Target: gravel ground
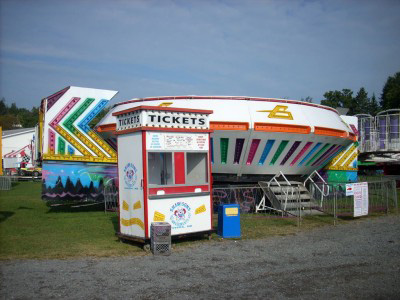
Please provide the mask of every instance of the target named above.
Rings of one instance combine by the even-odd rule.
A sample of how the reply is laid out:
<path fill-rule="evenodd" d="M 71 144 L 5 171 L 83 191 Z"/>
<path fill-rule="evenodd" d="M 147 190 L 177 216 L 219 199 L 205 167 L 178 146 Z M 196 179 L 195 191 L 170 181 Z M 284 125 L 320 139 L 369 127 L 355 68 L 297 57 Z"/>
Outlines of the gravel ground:
<path fill-rule="evenodd" d="M 103 258 L 88 258 L 65 260 L 33 260 L 0 262 L 1 276 L 0 291 L 2 299 L 43 299 L 54 298 L 77 299 L 208 299 L 291 298 L 314 299 L 326 298 L 369 299 L 400 299 L 400 216 L 390 216 L 335 226 L 329 226 L 290 236 L 276 237 L 260 240 L 209 242 L 202 245 L 173 252 L 171 256 L 158 256 Z"/>

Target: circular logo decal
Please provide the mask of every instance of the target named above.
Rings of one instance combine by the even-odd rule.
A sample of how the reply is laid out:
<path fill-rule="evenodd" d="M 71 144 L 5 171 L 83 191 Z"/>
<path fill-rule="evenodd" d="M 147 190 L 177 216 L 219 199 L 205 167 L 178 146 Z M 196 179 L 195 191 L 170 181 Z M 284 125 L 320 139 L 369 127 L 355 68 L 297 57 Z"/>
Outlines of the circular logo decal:
<path fill-rule="evenodd" d="M 191 209 L 187 203 L 183 202 L 177 202 L 172 206 L 170 210 L 171 214 L 170 219 L 175 228 L 184 228 L 190 220 L 191 216 Z"/>
<path fill-rule="evenodd" d="M 133 188 L 136 183 L 137 179 L 137 169 L 134 165 L 133 163 L 128 163 L 124 168 L 124 177 L 125 187 L 128 188 Z"/>

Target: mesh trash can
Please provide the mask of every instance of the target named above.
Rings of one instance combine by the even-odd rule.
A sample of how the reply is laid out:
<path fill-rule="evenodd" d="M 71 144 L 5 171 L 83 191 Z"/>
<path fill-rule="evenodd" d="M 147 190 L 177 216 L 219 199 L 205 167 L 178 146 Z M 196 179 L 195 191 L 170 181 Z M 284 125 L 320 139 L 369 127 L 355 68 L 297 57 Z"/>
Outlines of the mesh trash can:
<path fill-rule="evenodd" d="M 151 241 L 151 250 L 154 255 L 170 255 L 171 251 L 171 225 L 167 222 L 155 222 L 151 223 L 150 233 Z"/>

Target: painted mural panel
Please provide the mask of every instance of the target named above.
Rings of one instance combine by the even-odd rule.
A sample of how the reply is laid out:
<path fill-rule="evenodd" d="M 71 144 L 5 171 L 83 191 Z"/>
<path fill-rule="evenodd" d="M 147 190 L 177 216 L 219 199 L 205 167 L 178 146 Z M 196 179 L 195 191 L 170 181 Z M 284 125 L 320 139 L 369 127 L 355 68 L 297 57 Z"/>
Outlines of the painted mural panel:
<path fill-rule="evenodd" d="M 118 186 L 117 177 L 117 165 L 93 163 L 77 162 L 43 161 L 42 182 L 42 199 L 48 201 L 104 201 L 103 189 L 105 185 L 109 185 Z"/>

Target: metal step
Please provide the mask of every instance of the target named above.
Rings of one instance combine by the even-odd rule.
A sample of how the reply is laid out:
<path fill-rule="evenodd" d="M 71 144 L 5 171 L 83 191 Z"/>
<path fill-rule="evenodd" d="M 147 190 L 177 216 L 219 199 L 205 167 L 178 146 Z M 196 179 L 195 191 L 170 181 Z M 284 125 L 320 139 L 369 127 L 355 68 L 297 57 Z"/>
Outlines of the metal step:
<path fill-rule="evenodd" d="M 301 211 L 301 216 L 317 215 L 323 215 L 324 213 L 322 211 L 314 209 L 305 209 Z M 290 209 L 288 212 L 293 215 L 294 215 L 298 216 L 299 212 L 298 210 L 294 210 L 290 211 Z"/>
<path fill-rule="evenodd" d="M 276 193 L 280 193 L 288 191 L 291 192 L 292 190 L 296 190 L 298 189 L 300 193 L 303 192 L 307 192 L 308 194 L 308 190 L 303 186 L 285 186 L 281 187 L 277 186 L 270 186 L 269 188 L 272 192 Z"/>
<path fill-rule="evenodd" d="M 298 195 L 294 194 L 295 195 L 289 195 L 287 196 L 283 194 L 275 194 L 276 198 L 282 202 L 287 198 L 288 201 L 298 200 L 296 199 L 300 198 L 300 200 L 309 200 L 309 202 L 311 198 L 309 194 L 302 194 Z"/>
<path fill-rule="evenodd" d="M 311 202 L 300 202 L 300 207 L 302 207 L 304 209 L 311 209 L 320 207 L 315 203 Z M 287 202 L 286 207 L 287 210 L 289 210 L 293 209 L 298 210 L 298 207 L 299 203 L 297 202 Z M 282 206 L 284 206 L 284 203 L 282 203 Z"/>

